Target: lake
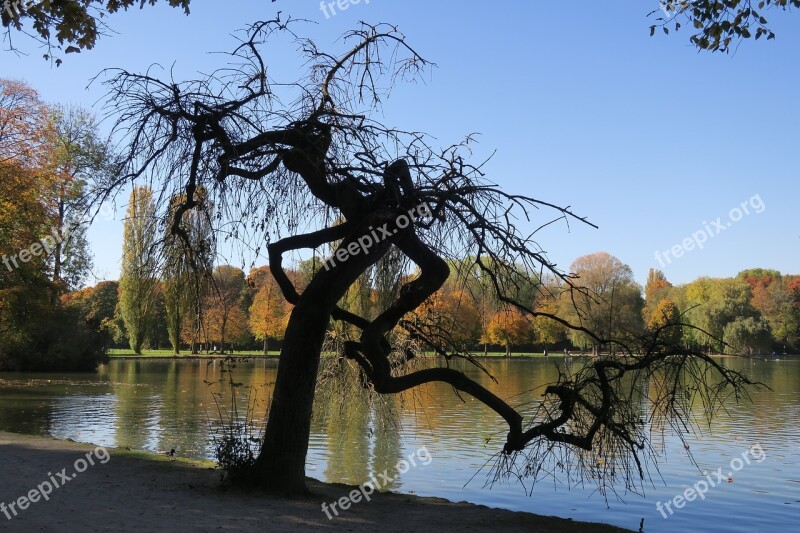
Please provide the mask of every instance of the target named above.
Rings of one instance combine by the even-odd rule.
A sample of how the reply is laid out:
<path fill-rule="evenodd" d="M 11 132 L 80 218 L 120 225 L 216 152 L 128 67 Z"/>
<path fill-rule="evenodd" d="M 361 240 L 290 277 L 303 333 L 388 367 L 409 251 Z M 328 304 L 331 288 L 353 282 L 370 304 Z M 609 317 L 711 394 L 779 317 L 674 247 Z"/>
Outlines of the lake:
<path fill-rule="evenodd" d="M 800 360 L 771 361 L 731 358 L 724 363 L 771 387 L 754 393 L 752 403 L 729 404 L 729 417 L 719 419 L 699 437 L 688 439 L 697 467 L 692 464 L 681 441 L 667 434 L 659 473 L 651 469 L 652 481 L 645 484 L 645 495 L 625 493 L 622 487 L 604 498 L 591 483 L 571 487 L 560 477 L 544 479 L 531 488 L 526 480 L 487 484 L 492 458 L 502 446 L 507 429 L 499 417 L 469 396 L 459 399 L 448 386 L 432 385 L 411 395 L 390 398 L 370 405 L 357 401 L 329 405 L 315 416 L 306 474 L 325 481 L 359 484 L 386 472 L 394 474 L 401 459 L 416 458 L 385 489 L 589 521 L 601 521 L 638 531 L 643 520 L 643 532 L 694 531 L 783 531 L 800 525 Z M 176 450 L 179 456 L 210 458 L 214 455 L 209 439 L 212 421 L 219 419 L 217 395 L 229 390 L 218 381 L 225 378 L 220 361 L 188 360 L 115 360 L 101 367 L 99 373 L 66 375 L 0 373 L 0 430 L 150 451 Z M 514 360 L 490 359 L 484 363 L 500 383 L 495 385 L 472 368 L 468 372 L 514 405 L 524 405 L 541 395 L 541 385 L 555 380 L 563 358 Z M 256 359 L 238 364 L 233 376 L 245 386 L 236 389 L 241 412 L 246 412 L 246 393 L 256 396 L 256 421 L 260 423 L 276 372 L 275 360 Z M 726 479 L 671 514 L 656 509 L 656 503 L 669 501 L 720 469 Z M 745 463 L 741 456 L 757 448 L 764 455 L 750 455 Z"/>

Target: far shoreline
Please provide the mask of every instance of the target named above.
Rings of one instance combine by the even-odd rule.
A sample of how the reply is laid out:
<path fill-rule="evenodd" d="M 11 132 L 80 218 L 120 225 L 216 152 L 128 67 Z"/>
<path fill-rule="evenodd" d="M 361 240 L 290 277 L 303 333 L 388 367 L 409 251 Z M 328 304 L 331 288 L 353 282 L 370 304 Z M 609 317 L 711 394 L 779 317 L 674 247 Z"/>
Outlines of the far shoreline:
<path fill-rule="evenodd" d="M 262 353 L 242 352 L 230 354 L 211 353 L 207 354 L 183 354 L 147 353 L 137 355 L 126 351 L 122 353 L 109 353 L 109 360 L 223 360 L 231 358 L 239 360 L 250 359 L 279 360 L 280 352 L 272 352 L 267 355 Z M 471 355 L 472 358 L 482 360 L 528 360 L 541 359 L 545 360 L 556 359 L 592 359 L 596 357 L 586 354 L 574 353 L 569 356 L 559 352 L 546 355 L 542 353 L 524 354 L 514 354 L 510 356 L 500 353 L 486 355 L 482 354 Z M 744 356 L 732 354 L 711 354 L 716 358 L 738 358 L 761 359 L 765 360 L 797 357 L 792 355 L 776 355 Z M 431 358 L 440 359 L 444 357 L 436 356 Z M 330 354 L 322 354 L 324 358 Z M 427 353 L 425 357 L 430 357 Z"/>

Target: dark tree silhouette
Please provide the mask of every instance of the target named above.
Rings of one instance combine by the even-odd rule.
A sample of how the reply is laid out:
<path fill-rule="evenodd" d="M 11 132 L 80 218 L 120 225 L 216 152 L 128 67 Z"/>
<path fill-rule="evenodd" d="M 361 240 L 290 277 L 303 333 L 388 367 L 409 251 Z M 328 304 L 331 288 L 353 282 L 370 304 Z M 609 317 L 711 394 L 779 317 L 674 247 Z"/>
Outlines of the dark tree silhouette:
<path fill-rule="evenodd" d="M 700 394 L 716 407 L 726 391 L 737 393 L 747 380 L 701 354 L 679 353 L 658 343 L 658 331 L 647 346 L 625 344 L 622 339 L 598 339 L 599 345 L 614 342 L 627 348 L 628 357 L 600 358 L 546 388 L 540 407 L 525 414 L 450 364 L 457 356 L 473 360 L 448 341 L 447 335 L 413 314 L 452 274 L 448 265 L 469 256 L 469 268 L 482 276 L 500 301 L 535 316 L 532 303 L 519 297 L 529 293 L 530 276 L 519 276 L 520 271 L 556 277 L 566 290 L 577 290 L 575 279 L 552 264 L 527 229 L 561 220 L 589 223 L 569 210 L 526 196 L 507 193 L 485 179 L 481 163 L 470 163 L 470 140 L 437 150 L 426 135 L 387 127 L 372 118 L 388 90 L 397 80 L 414 80 L 429 64 L 394 27 L 364 25 L 344 36 L 345 52 L 331 55 L 293 33 L 292 23 L 278 19 L 253 24 L 233 53 L 228 67 L 195 82 L 160 81 L 153 75 L 117 71 L 108 79 L 110 112 L 118 114 L 117 132 L 125 136 L 129 146 L 125 172 L 102 188 L 106 195 L 133 181 L 147 181 L 161 194 L 162 216 L 177 236 L 186 236 L 182 217 L 190 210 L 202 208 L 195 198 L 200 186 L 214 197 L 217 231 L 247 242 L 267 241 L 270 270 L 286 299 L 294 306 L 285 335 L 263 445 L 250 479 L 263 487 L 289 495 L 305 492 L 305 465 L 313 403 L 323 343 L 331 320 L 345 322 L 360 331 L 360 337 L 343 343 L 343 357 L 359 366 L 364 385 L 381 394 L 395 394 L 432 382 L 442 382 L 481 401 L 508 423 L 508 434 L 500 455 L 504 473 L 513 472 L 513 460 L 530 451 L 532 461 L 562 445 L 581 453 L 618 454 L 638 462 L 639 451 L 647 451 L 647 431 L 634 391 L 657 403 L 661 411 L 686 418 L 685 403 Z M 351 285 L 391 250 L 398 250 L 417 266 L 416 275 L 408 277 L 396 297 L 372 320 L 338 306 Z M 283 269 L 284 256 L 301 249 L 314 249 L 335 246 L 337 259 L 318 271 L 300 292 Z M 280 42 L 282 36 L 296 44 L 308 75 L 287 83 L 273 79 L 267 65 L 265 40 Z M 392 343 L 398 330 L 417 345 L 442 356 L 423 366 L 410 363 L 420 356 L 408 343 Z M 655 398 L 642 381 L 655 374 L 664 380 Z M 586 328 L 546 313 L 538 313 L 593 336 Z M 530 218 L 539 211 L 552 212 L 539 223 Z M 170 211 L 170 198 L 181 197 L 181 205 Z M 424 215 L 413 221 L 407 215 L 413 208 Z M 611 478 L 625 472 L 609 469 Z"/>
<path fill-rule="evenodd" d="M 47 50 L 43 57 L 47 60 L 54 59 L 57 65 L 62 64 L 62 59 L 53 57 L 57 50 L 67 54 L 75 53 L 94 48 L 98 37 L 107 30 L 104 19 L 107 15 L 138 6 L 141 10 L 147 5 L 155 5 L 159 0 L 60 0 L 54 1 L 32 0 L 1 0 L 0 5 L 0 22 L 5 29 L 4 39 L 9 51 L 18 52 L 15 38 L 19 35 L 24 35 L 41 44 Z M 190 0 L 165 0 L 170 7 L 180 7 L 188 16 Z"/>
<path fill-rule="evenodd" d="M 655 18 L 655 23 L 650 26 L 650 35 L 654 35 L 658 27 L 667 35 L 671 27 L 676 31 L 680 30 L 682 23 L 691 27 L 694 32 L 690 37 L 691 43 L 699 49 L 711 51 L 729 52 L 732 46 L 737 47 L 743 40 L 753 38 L 757 40 L 764 36 L 767 41 L 776 37 L 766 17 L 779 10 L 784 11 L 800 8 L 800 0 L 760 0 L 756 2 L 749 0 L 659 0 L 660 8 L 649 12 L 650 16 Z"/>

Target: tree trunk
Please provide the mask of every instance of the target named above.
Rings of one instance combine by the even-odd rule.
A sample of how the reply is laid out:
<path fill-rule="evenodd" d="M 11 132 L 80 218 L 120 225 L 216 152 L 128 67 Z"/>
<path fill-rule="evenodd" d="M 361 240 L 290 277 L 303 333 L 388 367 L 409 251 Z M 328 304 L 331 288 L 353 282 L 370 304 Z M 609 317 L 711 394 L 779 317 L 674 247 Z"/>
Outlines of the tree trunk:
<path fill-rule="evenodd" d="M 262 487 L 285 496 L 291 496 L 305 493 L 305 464 L 310 434 L 311 419 L 316 381 L 322 347 L 329 318 L 311 299 L 303 298 L 294 309 L 290 318 L 281 355 L 263 446 L 255 466 L 256 483 Z"/>
<path fill-rule="evenodd" d="M 510 344 L 506 344 L 506 357 L 511 357 L 511 346 Z"/>
<path fill-rule="evenodd" d="M 269 337 L 265 335 L 264 340 L 263 349 L 263 353 L 266 357 L 268 354 L 268 341 Z"/>
<path fill-rule="evenodd" d="M 317 273 L 298 299 L 290 316 L 285 335 L 262 448 L 253 469 L 253 482 L 263 489 L 284 496 L 306 495 L 305 464 L 310 434 L 313 402 L 322 347 L 333 310 L 349 288 L 363 272 L 384 255 L 389 247 L 389 241 L 377 245 L 370 254 L 353 256 L 330 271 L 322 270 Z M 280 268 L 280 260 L 271 262 L 271 267 Z M 344 241 L 341 246 L 346 247 L 350 242 Z"/>
<path fill-rule="evenodd" d="M 64 234 L 65 212 L 64 189 L 62 184 L 61 191 L 61 197 L 58 202 L 58 213 L 57 228 L 58 234 L 56 237 L 56 247 L 53 256 L 53 282 L 57 285 L 59 293 L 63 290 L 61 283 L 61 279 L 63 248 L 62 239 Z M 57 303 L 58 295 L 53 293 L 53 303 Z"/>

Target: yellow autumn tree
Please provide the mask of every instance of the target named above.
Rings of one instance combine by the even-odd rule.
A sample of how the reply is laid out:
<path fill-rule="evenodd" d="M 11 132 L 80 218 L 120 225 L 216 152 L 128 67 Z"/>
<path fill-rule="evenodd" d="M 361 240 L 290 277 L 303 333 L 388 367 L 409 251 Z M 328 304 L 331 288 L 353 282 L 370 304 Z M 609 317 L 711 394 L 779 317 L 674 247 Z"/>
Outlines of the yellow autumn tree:
<path fill-rule="evenodd" d="M 650 332 L 654 332 L 658 331 L 659 335 L 658 337 L 659 341 L 671 345 L 677 344 L 682 339 L 682 332 L 680 326 L 668 327 L 667 326 L 678 324 L 681 318 L 679 310 L 675 303 L 668 299 L 661 299 L 657 305 L 649 319 L 647 324 L 647 328 Z"/>
<path fill-rule="evenodd" d="M 511 356 L 511 350 L 513 345 L 529 342 L 533 341 L 533 329 L 531 324 L 527 318 L 516 308 L 506 308 L 499 311 L 492 317 L 487 327 L 486 336 L 491 343 L 505 346 L 507 358 Z"/>
<path fill-rule="evenodd" d="M 285 299 L 273 277 L 265 266 L 267 272 L 257 277 L 260 286 L 249 309 L 249 321 L 250 329 L 257 339 L 263 341 L 264 354 L 268 354 L 269 339 L 282 340 L 291 308 Z"/>
<path fill-rule="evenodd" d="M 440 331 L 447 332 L 449 339 L 456 349 L 468 351 L 470 347 L 479 341 L 481 334 L 481 317 L 476 303 L 470 295 L 463 291 L 444 292 L 440 291 L 430 298 L 428 305 L 430 316 Z"/>
<path fill-rule="evenodd" d="M 203 326 L 202 330 L 205 335 L 206 341 L 224 353 L 226 349 L 246 341 L 249 334 L 249 326 L 247 316 L 242 306 L 242 299 L 246 285 L 245 276 L 241 269 L 228 265 L 220 265 L 214 269 L 212 280 L 212 286 L 204 304 L 205 311 L 202 317 Z"/>

